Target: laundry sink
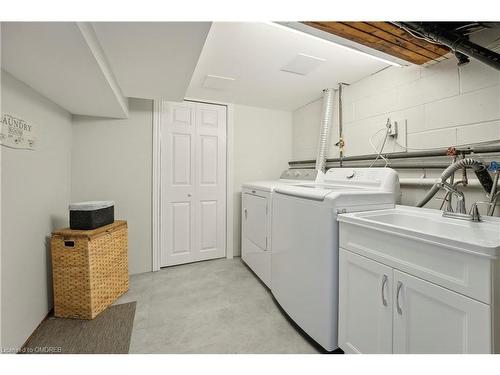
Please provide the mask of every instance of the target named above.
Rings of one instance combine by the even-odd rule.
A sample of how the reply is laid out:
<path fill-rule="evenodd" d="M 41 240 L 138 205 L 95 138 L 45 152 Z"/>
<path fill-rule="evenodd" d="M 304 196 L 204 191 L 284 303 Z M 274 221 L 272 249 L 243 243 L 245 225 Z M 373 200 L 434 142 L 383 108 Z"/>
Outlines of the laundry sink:
<path fill-rule="evenodd" d="M 419 208 L 399 205 L 392 209 L 364 212 L 351 213 L 339 215 L 339 221 L 370 228 L 394 235 L 447 247 L 458 248 L 495 257 L 500 255 L 500 218 L 482 216 L 480 223 L 442 216 L 442 211 L 431 209 Z"/>

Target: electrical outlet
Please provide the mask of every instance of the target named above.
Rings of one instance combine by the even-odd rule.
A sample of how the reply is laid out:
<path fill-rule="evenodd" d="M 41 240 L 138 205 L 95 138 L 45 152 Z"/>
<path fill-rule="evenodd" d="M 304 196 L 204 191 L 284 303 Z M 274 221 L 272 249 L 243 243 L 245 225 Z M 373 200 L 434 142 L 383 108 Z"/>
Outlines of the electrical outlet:
<path fill-rule="evenodd" d="M 406 145 L 407 145 L 407 119 L 398 119 L 390 122 L 389 132 L 389 136 L 387 142 L 387 152 L 400 152 L 407 151 Z"/>
<path fill-rule="evenodd" d="M 396 137 L 398 133 L 398 122 L 396 121 L 394 121 L 389 123 L 389 130 L 388 135 L 392 137 Z"/>

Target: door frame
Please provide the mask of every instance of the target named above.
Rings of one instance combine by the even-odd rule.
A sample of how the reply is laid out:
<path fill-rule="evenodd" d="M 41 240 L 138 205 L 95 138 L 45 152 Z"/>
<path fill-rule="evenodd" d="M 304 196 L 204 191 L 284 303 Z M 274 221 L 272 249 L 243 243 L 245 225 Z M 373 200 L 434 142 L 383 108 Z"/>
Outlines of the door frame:
<path fill-rule="evenodd" d="M 162 246 L 161 231 L 162 216 L 161 207 L 161 197 L 162 193 L 161 178 L 162 165 L 161 160 L 161 115 L 166 101 L 162 100 L 153 100 L 153 125 L 152 186 L 152 272 L 159 271 L 161 267 L 161 250 Z M 186 99 L 183 101 L 217 105 L 226 107 L 226 246 L 225 251 L 227 260 L 233 258 L 234 253 L 233 244 L 234 246 L 233 203 L 233 148 L 234 110 L 234 104 L 218 102 L 210 102 L 192 99 Z"/>

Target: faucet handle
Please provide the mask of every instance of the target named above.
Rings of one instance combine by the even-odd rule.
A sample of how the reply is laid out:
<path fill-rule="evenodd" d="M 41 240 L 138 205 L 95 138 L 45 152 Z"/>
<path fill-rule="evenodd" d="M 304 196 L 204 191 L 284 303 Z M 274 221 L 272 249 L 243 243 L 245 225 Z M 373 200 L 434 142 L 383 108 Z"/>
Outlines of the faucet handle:
<path fill-rule="evenodd" d="M 472 218 L 472 221 L 477 221 L 475 222 L 481 221 L 481 216 L 479 212 L 478 206 L 481 204 L 488 205 L 486 206 L 491 206 L 492 204 L 492 202 L 479 201 L 472 203 L 470 210 L 470 214 Z"/>
<path fill-rule="evenodd" d="M 481 202 L 476 202 L 471 205 L 470 211 L 469 213 L 473 222 L 477 222 L 481 221 L 481 218 L 478 207 L 478 203 L 480 203 Z"/>
<path fill-rule="evenodd" d="M 453 195 L 456 196 L 457 200 L 456 207 L 456 211 L 457 213 L 466 214 L 465 197 L 463 193 L 464 192 L 459 191 L 456 187 L 445 181 L 441 181 L 439 184 L 441 188 L 444 188 L 448 193 Z M 450 206 L 448 203 L 447 211 L 450 211 Z"/>

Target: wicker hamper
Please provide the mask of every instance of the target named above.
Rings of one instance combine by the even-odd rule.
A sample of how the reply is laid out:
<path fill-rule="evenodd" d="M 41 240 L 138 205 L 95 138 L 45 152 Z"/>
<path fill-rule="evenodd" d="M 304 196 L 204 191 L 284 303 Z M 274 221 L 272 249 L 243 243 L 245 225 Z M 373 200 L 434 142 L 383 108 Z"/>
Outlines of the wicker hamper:
<path fill-rule="evenodd" d="M 117 298 L 128 290 L 129 283 L 128 274 L 128 256 L 127 221 L 115 221 L 114 223 L 92 230 L 78 230 L 64 229 L 53 232 L 51 242 L 54 298 L 54 314 L 58 317 L 85 319 L 92 319 L 114 302 Z"/>

